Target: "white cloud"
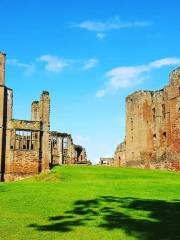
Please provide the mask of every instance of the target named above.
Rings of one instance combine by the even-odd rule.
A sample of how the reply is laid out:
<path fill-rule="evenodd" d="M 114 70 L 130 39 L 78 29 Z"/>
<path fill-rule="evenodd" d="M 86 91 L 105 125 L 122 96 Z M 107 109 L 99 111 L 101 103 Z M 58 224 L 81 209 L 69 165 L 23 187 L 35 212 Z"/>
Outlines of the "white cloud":
<path fill-rule="evenodd" d="M 102 90 L 97 91 L 96 96 L 97 97 L 103 97 L 106 93 L 106 89 L 102 89 Z"/>
<path fill-rule="evenodd" d="M 97 33 L 97 35 L 96 35 L 98 40 L 103 40 L 105 37 L 106 36 L 105 33 Z"/>
<path fill-rule="evenodd" d="M 80 69 L 84 71 L 94 68 L 99 62 L 99 60 L 95 58 L 83 59 L 68 59 L 60 58 L 59 56 L 55 56 L 50 54 L 46 54 L 39 57 L 35 60 L 34 60 L 32 64 L 28 64 L 20 62 L 18 59 L 9 59 L 7 60 L 7 64 L 11 65 L 24 69 L 24 74 L 28 76 L 32 75 L 35 71 L 37 69 L 40 67 L 39 64 L 41 61 L 43 64 L 43 68 L 47 71 L 57 73 L 62 72 L 65 68 L 70 67 L 74 67 L 74 69 Z"/>
<path fill-rule="evenodd" d="M 102 97 L 108 92 L 115 92 L 119 90 L 121 88 L 126 88 L 131 86 L 136 85 L 142 82 L 148 78 L 148 75 L 151 70 L 167 66 L 180 64 L 180 58 L 176 58 L 170 57 L 172 58 L 165 58 L 154 61 L 147 64 L 135 66 L 123 66 L 115 68 L 107 72 L 105 75 L 109 80 L 107 83 L 107 87 L 104 89 L 97 91 L 96 96 L 98 97 Z"/>
<path fill-rule="evenodd" d="M 87 60 L 84 65 L 82 69 L 84 70 L 88 70 L 94 68 L 99 62 L 99 60 L 97 59 L 90 58 L 92 59 Z"/>
<path fill-rule="evenodd" d="M 110 78 L 109 87 L 115 90 L 117 90 L 120 88 L 125 88 L 139 83 L 144 80 L 145 76 L 146 78 L 145 74 L 149 69 L 147 66 L 143 65 L 142 66 L 130 67 L 132 66 L 126 67 L 121 67 L 115 68 L 106 73 L 106 77 Z"/>
<path fill-rule="evenodd" d="M 20 62 L 18 59 L 8 59 L 7 62 L 7 64 L 16 66 L 17 67 L 22 68 L 24 69 L 24 73 L 26 76 L 30 76 L 31 75 L 35 72 L 35 68 L 34 64 L 28 64 Z"/>
<path fill-rule="evenodd" d="M 45 68 L 47 71 L 54 72 L 60 72 L 64 70 L 64 68 L 68 67 L 69 65 L 66 60 L 59 58 L 59 57 L 48 54 L 46 55 L 44 55 L 39 58 L 39 61 L 45 62 Z"/>
<path fill-rule="evenodd" d="M 180 64 L 180 58 L 176 58 L 170 57 L 172 58 L 165 58 L 154 61 L 149 64 L 149 67 L 152 68 L 160 68 L 164 66 L 173 65 L 175 65 Z"/>
<path fill-rule="evenodd" d="M 91 21 L 89 20 L 81 22 L 82 23 L 74 24 L 73 27 L 75 27 L 85 29 L 85 30 L 90 31 L 101 32 L 99 33 L 105 32 L 111 30 L 116 30 L 126 28 L 132 28 L 141 27 L 145 27 L 150 25 L 150 22 L 146 21 L 121 21 L 119 17 L 115 17 L 115 18 L 110 19 L 106 21 Z"/>

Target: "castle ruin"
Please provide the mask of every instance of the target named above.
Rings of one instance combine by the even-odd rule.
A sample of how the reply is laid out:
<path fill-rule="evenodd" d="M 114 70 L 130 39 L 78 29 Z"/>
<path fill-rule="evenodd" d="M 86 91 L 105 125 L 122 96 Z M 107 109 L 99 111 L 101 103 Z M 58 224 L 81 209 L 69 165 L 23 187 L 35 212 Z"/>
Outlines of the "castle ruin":
<path fill-rule="evenodd" d="M 126 97 L 126 124 L 125 141 L 117 146 L 114 156 L 116 166 L 123 166 L 147 168 L 158 169 L 165 169 L 180 170 L 180 68 L 176 68 L 170 75 L 170 80 L 169 85 L 158 91 L 138 91 Z"/>
<path fill-rule="evenodd" d="M 52 161 L 51 159 L 52 165 L 75 164 L 90 164 L 90 163 L 88 160 L 87 162 L 86 149 L 79 145 L 75 145 L 73 142 L 73 140 L 70 134 L 65 133 L 53 132 L 52 132 L 50 133 L 51 137 L 51 151 Z"/>
<path fill-rule="evenodd" d="M 5 86 L 5 60 L 6 56 L 4 53 L 0 53 L 0 177 L 1 181 L 17 179 L 32 175 L 48 170 L 51 165 L 74 164 L 88 164 L 85 148 L 74 144 L 71 135 L 64 133 L 50 132 L 50 97 L 48 91 L 43 91 L 39 101 L 33 101 L 31 108 L 31 121 L 13 119 L 13 90 Z"/>

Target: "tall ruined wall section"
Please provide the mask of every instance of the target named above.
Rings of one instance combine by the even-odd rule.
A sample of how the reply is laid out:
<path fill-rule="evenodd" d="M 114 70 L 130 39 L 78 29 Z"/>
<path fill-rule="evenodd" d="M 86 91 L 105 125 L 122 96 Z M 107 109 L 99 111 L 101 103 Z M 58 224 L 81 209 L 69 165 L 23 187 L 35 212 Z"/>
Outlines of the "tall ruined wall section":
<path fill-rule="evenodd" d="M 6 137 L 2 138 L 6 141 L 5 146 L 6 151 L 5 152 L 4 176 L 4 180 L 11 180 L 21 178 L 25 176 L 36 174 L 42 171 L 49 169 L 50 157 L 50 138 L 49 134 L 50 130 L 50 123 L 49 119 L 50 109 L 50 98 L 48 92 L 43 92 L 39 102 L 32 102 L 32 121 L 18 120 L 12 119 L 12 95 L 8 91 L 7 97 L 7 101 L 6 106 L 7 110 L 6 115 Z"/>
<path fill-rule="evenodd" d="M 52 132 L 50 133 L 51 137 L 50 135 L 51 143 L 51 165 L 62 165 L 63 163 L 63 137 L 59 134 L 56 132 Z"/>
<path fill-rule="evenodd" d="M 31 106 L 31 120 L 33 121 L 37 121 L 41 122 L 41 133 L 40 137 L 41 147 L 40 145 L 41 151 L 40 155 L 41 161 L 41 170 L 45 170 L 49 169 L 49 164 L 51 161 L 51 157 L 50 138 L 50 99 L 49 92 L 45 91 L 41 94 L 41 96 L 40 101 L 34 101 Z"/>
<path fill-rule="evenodd" d="M 57 132 L 51 132 L 51 165 L 59 165 L 68 164 L 66 165 L 73 164 L 85 164 L 89 163 L 87 160 L 86 149 L 79 145 L 75 145 L 73 142 L 73 140 L 70 134 Z"/>
<path fill-rule="evenodd" d="M 5 158 L 4 147 L 4 141 L 3 141 L 5 133 L 4 129 L 5 127 L 4 117 L 4 113 L 5 109 L 4 110 L 5 93 L 4 80 L 5 82 L 5 54 L 1 53 L 0 54 L 0 178 L 2 178 L 2 174 L 4 166 L 3 167 Z"/>
<path fill-rule="evenodd" d="M 31 107 L 31 120 L 34 121 L 40 121 L 40 114 L 39 101 L 33 101 Z"/>
<path fill-rule="evenodd" d="M 48 170 L 51 158 L 50 147 L 50 123 L 49 119 L 50 109 L 50 98 L 48 92 L 43 92 L 39 102 L 32 102 L 32 121 L 20 120 L 12 119 L 12 97 L 11 90 L 7 89 L 5 108 L 7 109 L 4 115 L 6 120 L 6 126 L 5 128 L 6 134 L 3 138 L 5 148 L 4 167 L 3 171 L 4 173 L 4 180 L 11 180 L 21 178 L 25 176 L 33 175 L 45 170 Z"/>
<path fill-rule="evenodd" d="M 49 93 L 44 91 L 41 96 L 40 100 L 32 103 L 32 121 L 20 120 L 16 120 L 12 118 L 13 106 L 13 90 L 5 86 L 5 61 L 6 56 L 4 53 L 0 53 L 0 180 L 4 181 L 7 180 L 11 180 L 38 173 L 44 170 L 49 169 L 49 164 L 51 160 L 50 143 L 50 117 L 49 119 L 50 111 L 50 100 Z"/>
<path fill-rule="evenodd" d="M 49 164 L 51 160 L 50 143 L 50 100 L 49 93 L 45 91 L 44 91 L 41 96 L 40 103 L 39 102 L 40 111 L 40 120 L 42 123 L 42 140 L 41 138 L 42 146 L 42 170 L 46 170 L 49 169 Z"/>
<path fill-rule="evenodd" d="M 146 116 L 145 109 L 143 108 L 148 108 L 148 101 L 150 101 L 150 93 L 146 92 L 138 92 L 134 94 L 127 97 L 126 102 L 126 159 L 128 166 L 141 164 L 140 163 L 140 154 L 148 148 L 146 138 L 147 140 L 147 129 L 148 125 L 146 117 L 147 119 L 150 116 Z M 149 111 L 146 112 L 149 113 Z M 145 101 L 143 100 L 146 99 Z"/>
<path fill-rule="evenodd" d="M 31 106 L 31 121 L 23 120 L 13 119 L 12 115 L 13 105 L 13 91 L 5 86 L 5 61 L 6 55 L 0 52 L 0 181 L 12 180 L 35 174 L 49 169 L 50 164 L 72 164 L 77 163 L 79 159 L 76 159 L 77 155 L 77 151 L 70 135 L 64 133 L 50 132 L 50 99 L 49 92 L 45 91 L 42 93 L 39 101 L 34 101 Z M 80 160 L 87 160 L 85 151 L 82 147 L 80 154 Z"/>
<path fill-rule="evenodd" d="M 4 173 L 6 165 L 8 161 L 9 160 L 5 158 L 8 158 L 8 154 L 6 146 L 10 143 L 10 125 L 12 117 L 13 97 L 13 91 L 5 86 L 5 64 L 6 56 L 4 53 L 0 53 L 0 176 L 1 180 L 4 180 Z"/>
<path fill-rule="evenodd" d="M 115 155 L 116 161 L 116 165 L 119 165 L 118 162 L 121 158 L 125 159 L 122 165 L 147 168 L 176 169 L 180 169 L 180 69 L 177 69 L 170 74 L 170 82 L 168 86 L 161 90 L 157 91 L 138 91 L 126 98 L 126 136 L 124 144 L 119 149 L 117 148 Z"/>
<path fill-rule="evenodd" d="M 54 165 L 71 164 L 73 163 L 74 155 L 73 157 L 74 152 L 72 150 L 74 145 L 73 144 L 72 138 L 70 134 L 57 132 L 51 132 L 51 164 Z"/>
<path fill-rule="evenodd" d="M 170 131 L 170 135 L 169 144 L 170 142 L 169 151 L 171 152 L 172 158 L 174 160 L 172 163 L 172 168 L 180 168 L 179 165 L 180 167 L 180 68 L 177 69 L 171 73 L 170 78 L 170 84 L 167 88 L 168 100 L 168 102 L 170 114 L 169 119 L 170 117 L 170 125 L 169 127 Z"/>
<path fill-rule="evenodd" d="M 0 52 L 0 85 L 3 86 L 4 86 L 5 82 L 5 62 L 6 54 Z"/>

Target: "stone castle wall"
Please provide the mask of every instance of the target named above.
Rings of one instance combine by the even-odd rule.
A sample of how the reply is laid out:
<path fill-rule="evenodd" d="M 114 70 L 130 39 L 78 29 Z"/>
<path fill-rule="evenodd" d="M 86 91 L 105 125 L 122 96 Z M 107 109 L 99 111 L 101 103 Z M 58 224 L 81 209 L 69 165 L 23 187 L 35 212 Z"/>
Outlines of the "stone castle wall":
<path fill-rule="evenodd" d="M 0 53 L 0 180 L 4 181 L 7 180 L 12 180 L 39 173 L 49 169 L 50 165 L 60 164 L 72 164 L 77 163 L 76 158 L 77 153 L 70 134 L 63 134 L 55 132 L 54 134 L 50 132 L 50 97 L 48 91 L 43 91 L 39 101 L 34 101 L 31 106 L 31 121 L 13 119 L 13 91 L 5 86 L 5 60 L 6 56 L 4 53 Z M 80 152 L 79 156 L 81 160 L 87 161 L 85 150 L 80 145 Z M 63 142 L 66 139 L 67 144 Z"/>
<path fill-rule="evenodd" d="M 170 82 L 168 86 L 158 91 L 139 91 L 126 97 L 126 135 L 124 143 L 118 146 L 115 153 L 116 165 L 122 165 L 135 167 L 169 169 L 180 169 L 180 67 L 170 74 Z"/>
<path fill-rule="evenodd" d="M 51 164 L 57 165 L 70 164 L 89 164 L 88 159 L 87 161 L 86 151 L 82 146 L 76 145 L 73 142 L 73 140 L 70 134 L 57 132 L 51 132 Z"/>

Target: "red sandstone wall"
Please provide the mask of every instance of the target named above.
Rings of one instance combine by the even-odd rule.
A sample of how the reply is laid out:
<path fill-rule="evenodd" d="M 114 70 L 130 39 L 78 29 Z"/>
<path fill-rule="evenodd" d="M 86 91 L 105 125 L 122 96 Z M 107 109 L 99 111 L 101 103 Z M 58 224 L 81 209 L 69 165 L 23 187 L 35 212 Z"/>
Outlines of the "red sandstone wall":
<path fill-rule="evenodd" d="M 130 95 L 126 99 L 126 139 L 123 151 L 119 150 L 119 154 L 122 158 L 122 153 L 125 152 L 125 165 L 134 167 L 151 168 L 165 169 L 180 170 L 180 68 L 171 73 L 170 78 L 170 85 L 159 91 L 140 91 Z M 117 155 L 118 151 L 114 154 Z"/>
<path fill-rule="evenodd" d="M 24 174 L 22 175 L 29 174 L 35 174 L 39 172 L 39 155 L 38 151 L 23 151 L 19 150 L 21 151 L 10 151 L 10 160 L 11 158 L 10 164 L 6 166 L 7 172 L 9 174 Z"/>

